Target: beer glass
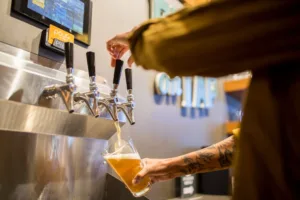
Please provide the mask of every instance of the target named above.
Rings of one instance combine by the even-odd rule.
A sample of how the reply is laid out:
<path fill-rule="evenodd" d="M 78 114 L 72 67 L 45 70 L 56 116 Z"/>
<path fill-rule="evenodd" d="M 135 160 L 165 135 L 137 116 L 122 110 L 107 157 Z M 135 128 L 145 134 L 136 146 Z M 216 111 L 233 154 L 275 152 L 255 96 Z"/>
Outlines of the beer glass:
<path fill-rule="evenodd" d="M 135 185 L 132 182 L 135 176 L 142 170 L 143 166 L 141 159 L 139 154 L 134 146 L 132 139 L 128 137 L 126 139 L 122 138 L 120 140 L 116 133 L 112 138 L 109 139 L 108 144 L 103 154 L 104 158 L 118 175 L 127 187 L 135 197 L 140 197 L 145 195 L 150 189 L 150 178 L 146 177 L 139 183 Z"/>

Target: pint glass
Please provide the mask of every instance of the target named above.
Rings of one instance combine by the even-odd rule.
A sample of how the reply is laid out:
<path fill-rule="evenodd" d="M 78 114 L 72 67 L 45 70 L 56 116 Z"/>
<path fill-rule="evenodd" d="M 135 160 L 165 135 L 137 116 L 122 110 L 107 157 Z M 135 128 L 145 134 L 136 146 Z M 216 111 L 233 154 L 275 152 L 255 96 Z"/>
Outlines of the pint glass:
<path fill-rule="evenodd" d="M 137 174 L 142 170 L 143 166 L 139 154 L 135 148 L 133 142 L 130 138 L 124 139 L 124 138 L 120 141 L 116 135 L 110 139 L 108 144 L 103 155 L 105 159 L 121 179 L 134 196 L 137 197 L 144 196 L 150 189 L 150 177 L 145 177 L 139 184 L 133 185 L 132 181 Z"/>

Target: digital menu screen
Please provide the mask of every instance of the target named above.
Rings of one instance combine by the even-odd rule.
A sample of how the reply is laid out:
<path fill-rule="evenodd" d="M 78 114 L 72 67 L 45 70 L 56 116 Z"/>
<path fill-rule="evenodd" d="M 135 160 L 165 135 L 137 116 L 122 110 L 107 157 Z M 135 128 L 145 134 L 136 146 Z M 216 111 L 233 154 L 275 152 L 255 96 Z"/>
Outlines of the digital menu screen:
<path fill-rule="evenodd" d="M 31 10 L 42 15 L 42 16 L 52 20 L 69 29 L 76 32 L 76 33 L 83 34 L 84 30 L 84 21 L 85 5 L 82 0 L 28 0 L 28 4 L 27 7 Z"/>

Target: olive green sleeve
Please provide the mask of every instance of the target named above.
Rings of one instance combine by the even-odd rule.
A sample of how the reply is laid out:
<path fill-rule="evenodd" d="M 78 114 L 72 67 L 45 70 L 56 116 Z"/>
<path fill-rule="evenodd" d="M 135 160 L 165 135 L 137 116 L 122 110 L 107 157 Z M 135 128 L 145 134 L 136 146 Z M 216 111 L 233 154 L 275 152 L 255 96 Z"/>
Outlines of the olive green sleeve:
<path fill-rule="evenodd" d="M 146 69 L 152 69 L 166 72 L 171 76 L 189 76 L 194 75 L 211 76 L 216 77 L 248 70 L 253 70 L 280 62 L 291 61 L 298 61 L 300 58 L 300 1 L 268 1 L 264 0 L 256 1 L 242 1 L 230 0 L 214 2 L 206 6 L 191 7 L 187 7 L 174 14 L 162 19 L 153 19 L 146 22 L 139 27 L 129 38 L 131 50 L 136 63 Z"/>

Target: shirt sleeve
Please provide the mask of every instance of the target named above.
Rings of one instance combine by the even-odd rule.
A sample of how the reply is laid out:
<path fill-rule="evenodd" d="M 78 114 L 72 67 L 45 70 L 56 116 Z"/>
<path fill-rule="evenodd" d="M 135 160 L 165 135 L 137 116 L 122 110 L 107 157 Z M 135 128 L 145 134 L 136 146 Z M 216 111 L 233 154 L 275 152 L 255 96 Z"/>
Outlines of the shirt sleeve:
<path fill-rule="evenodd" d="M 238 139 L 240 134 L 240 128 L 235 128 L 237 129 L 232 130 L 232 132 L 235 138 Z"/>
<path fill-rule="evenodd" d="M 248 1 L 227 0 L 215 2 L 205 6 L 187 7 L 174 14 L 162 19 L 153 19 L 146 22 L 139 27 L 129 38 L 131 51 L 136 63 L 146 69 L 152 69 L 166 72 L 171 76 L 189 76 L 196 75 L 217 77 L 249 70 L 253 70 L 281 62 L 292 61 L 299 61 L 300 57 L 300 11 L 300 1 L 278 1 L 272 0 Z"/>

